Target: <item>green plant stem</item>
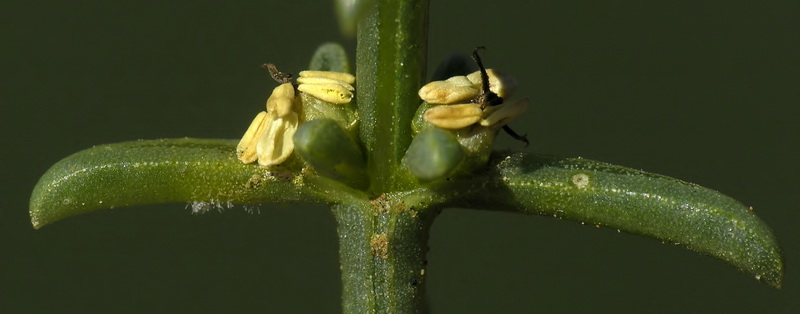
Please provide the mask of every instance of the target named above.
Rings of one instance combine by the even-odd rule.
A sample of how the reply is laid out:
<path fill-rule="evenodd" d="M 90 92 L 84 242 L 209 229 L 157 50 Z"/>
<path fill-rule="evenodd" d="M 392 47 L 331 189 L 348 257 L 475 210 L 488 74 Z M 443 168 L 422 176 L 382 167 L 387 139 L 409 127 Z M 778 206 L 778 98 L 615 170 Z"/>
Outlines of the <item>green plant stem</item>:
<path fill-rule="evenodd" d="M 420 312 L 424 305 L 424 280 L 428 235 L 433 218 L 438 211 L 430 208 L 423 212 L 418 209 L 421 204 L 410 205 L 401 199 L 388 196 L 384 196 L 372 201 L 361 200 L 333 206 L 333 211 L 337 221 L 340 246 L 340 254 L 343 285 L 343 309 L 345 313 L 405 313 Z"/>
<path fill-rule="evenodd" d="M 343 309 L 345 313 L 401 313 L 420 312 L 423 307 L 425 254 L 427 250 L 428 232 L 437 211 L 428 209 L 423 212 L 424 203 L 418 199 L 404 201 L 401 196 L 385 194 L 391 191 L 411 190 L 416 186 L 402 167 L 402 158 L 411 141 L 411 120 L 419 104 L 417 92 L 425 79 L 427 48 L 428 1 L 388 0 L 377 2 L 359 23 L 356 63 L 358 113 L 360 120 L 360 136 L 366 152 L 370 177 L 370 195 L 381 195 L 371 201 L 355 197 L 332 207 L 338 226 L 343 284 Z"/>
<path fill-rule="evenodd" d="M 356 59 L 358 113 L 360 118 L 360 133 L 368 159 L 368 171 L 371 175 L 371 191 L 375 196 L 389 191 L 406 190 L 412 187 L 412 182 L 402 168 L 401 160 L 411 140 L 410 126 L 413 115 L 420 103 L 417 93 L 423 82 L 426 70 L 427 40 L 428 0 L 386 0 L 377 2 L 359 25 Z"/>

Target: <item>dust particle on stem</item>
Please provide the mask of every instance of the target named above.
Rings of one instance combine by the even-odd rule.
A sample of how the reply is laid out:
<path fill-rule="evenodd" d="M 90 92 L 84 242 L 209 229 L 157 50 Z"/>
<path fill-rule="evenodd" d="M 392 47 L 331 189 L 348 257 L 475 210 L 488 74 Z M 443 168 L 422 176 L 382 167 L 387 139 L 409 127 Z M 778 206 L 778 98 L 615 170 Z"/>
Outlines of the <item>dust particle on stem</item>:
<path fill-rule="evenodd" d="M 370 243 L 371 248 L 373 257 L 384 259 L 388 259 L 388 237 L 386 233 L 380 233 L 372 236 Z"/>

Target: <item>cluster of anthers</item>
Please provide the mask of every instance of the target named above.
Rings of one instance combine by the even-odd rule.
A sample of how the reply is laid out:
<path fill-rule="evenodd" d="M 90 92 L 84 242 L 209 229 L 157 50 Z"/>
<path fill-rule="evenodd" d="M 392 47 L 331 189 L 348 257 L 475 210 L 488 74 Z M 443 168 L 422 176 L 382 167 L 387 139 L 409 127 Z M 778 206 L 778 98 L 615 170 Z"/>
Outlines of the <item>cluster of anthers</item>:
<path fill-rule="evenodd" d="M 458 130 L 477 124 L 484 127 L 503 128 L 509 135 L 518 140 L 528 143 L 527 137 L 516 134 L 507 124 L 522 114 L 528 106 L 528 98 L 507 104 L 503 104 L 503 99 L 510 96 L 516 86 L 516 81 L 492 69 L 485 69 L 478 54 L 478 50 L 484 47 L 478 47 L 473 51 L 472 56 L 478 66 L 479 70 L 466 76 L 455 76 L 443 81 L 434 81 L 427 84 L 419 90 L 419 96 L 427 103 L 437 105 L 426 110 L 423 117 L 426 121 L 439 128 L 453 130 Z"/>
<path fill-rule="evenodd" d="M 301 71 L 296 84 L 291 83 L 292 74 L 279 72 L 273 64 L 265 64 L 273 79 L 280 83 L 272 92 L 266 103 L 266 110 L 259 113 L 251 123 L 237 146 L 237 158 L 244 163 L 251 163 L 257 160 L 259 165 L 266 167 L 277 165 L 287 160 L 294 150 L 294 144 L 293 137 L 302 118 L 298 116 L 298 106 L 302 106 L 300 93 L 305 93 L 328 103 L 341 105 L 349 103 L 353 97 L 355 77 L 347 73 L 323 71 Z"/>

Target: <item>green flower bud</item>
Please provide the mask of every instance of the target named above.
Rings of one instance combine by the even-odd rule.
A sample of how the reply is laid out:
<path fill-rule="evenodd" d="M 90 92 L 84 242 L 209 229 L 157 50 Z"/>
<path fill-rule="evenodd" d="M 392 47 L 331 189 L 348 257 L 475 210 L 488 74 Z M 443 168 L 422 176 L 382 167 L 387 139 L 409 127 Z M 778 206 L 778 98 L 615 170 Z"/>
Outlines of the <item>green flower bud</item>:
<path fill-rule="evenodd" d="M 324 43 L 318 47 L 311 59 L 308 69 L 316 71 L 332 71 L 337 72 L 350 73 L 351 69 L 346 51 L 342 46 L 337 43 Z"/>
<path fill-rule="evenodd" d="M 414 115 L 413 119 L 411 123 L 412 136 L 416 136 L 420 132 L 423 130 L 433 126 L 433 125 L 424 119 L 424 113 L 430 108 L 431 108 L 437 105 L 430 104 L 424 101 L 418 108 Z"/>
<path fill-rule="evenodd" d="M 300 93 L 300 105 L 295 108 L 300 116 L 301 121 L 312 121 L 318 119 L 333 119 L 343 127 L 348 135 L 354 138 L 358 136 L 358 117 L 354 103 L 338 105 L 327 102 L 306 93 Z"/>
<path fill-rule="evenodd" d="M 466 156 L 465 160 L 459 167 L 457 171 L 460 174 L 468 174 L 483 167 L 487 164 L 492 151 L 493 142 L 497 133 L 496 129 L 489 127 L 485 127 L 478 125 L 474 125 L 469 127 L 455 131 L 455 136 L 462 147 Z"/>
<path fill-rule="evenodd" d="M 444 178 L 450 174 L 457 168 L 464 158 L 464 153 L 458 139 L 450 132 L 434 127 L 430 127 L 419 132 L 410 145 L 403 159 L 403 162 L 412 174 L 417 177 L 420 181 L 427 182 Z"/>
<path fill-rule="evenodd" d="M 342 182 L 355 188 L 363 189 L 368 186 L 368 178 L 365 171 L 365 162 L 360 149 L 337 122 L 331 119 L 317 119 L 301 124 L 298 128 L 293 138 L 295 151 L 318 173 L 323 176 Z"/>
<path fill-rule="evenodd" d="M 365 16 L 369 9 L 374 7 L 375 0 L 336 0 L 335 5 L 336 12 L 339 22 L 341 31 L 345 36 L 350 37 L 355 36 L 358 22 Z"/>

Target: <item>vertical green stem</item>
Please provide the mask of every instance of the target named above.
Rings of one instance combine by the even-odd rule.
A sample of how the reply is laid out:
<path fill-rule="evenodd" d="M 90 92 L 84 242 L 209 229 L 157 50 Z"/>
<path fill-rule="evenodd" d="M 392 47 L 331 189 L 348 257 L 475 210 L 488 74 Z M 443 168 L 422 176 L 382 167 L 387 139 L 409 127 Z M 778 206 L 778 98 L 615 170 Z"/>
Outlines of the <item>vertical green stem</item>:
<path fill-rule="evenodd" d="M 334 206 L 333 211 L 337 221 L 340 246 L 340 255 L 343 284 L 343 309 L 345 313 L 412 313 L 424 311 L 424 284 L 427 244 L 429 230 L 436 212 L 435 210 L 417 211 L 401 201 L 381 197 L 372 201 L 351 202 Z"/>
<path fill-rule="evenodd" d="M 342 294 L 342 305 L 344 313 L 377 313 L 377 302 L 374 290 L 375 283 L 373 259 L 370 246 L 370 240 L 375 231 L 374 216 L 369 212 L 369 208 L 362 204 L 348 203 L 333 206 L 332 210 L 337 221 L 337 233 L 339 237 L 340 266 L 342 274 L 343 289 Z"/>
<path fill-rule="evenodd" d="M 401 160 L 411 140 L 411 120 L 420 102 L 417 93 L 424 80 L 426 68 L 428 0 L 381 0 L 376 2 L 369 12 L 358 24 L 358 40 L 356 62 L 358 113 L 360 122 L 360 137 L 367 153 L 372 195 L 380 195 L 377 199 L 367 200 L 355 197 L 333 207 L 338 227 L 343 288 L 343 309 L 345 313 L 410 313 L 423 311 L 425 258 L 429 229 L 436 211 L 423 209 L 421 204 L 408 204 L 398 197 L 393 197 L 387 192 L 413 189 L 414 183 L 402 168 Z"/>
<path fill-rule="evenodd" d="M 361 138 L 364 143 L 368 157 L 368 166 L 372 184 L 371 191 L 376 194 L 409 188 L 413 183 L 403 174 L 401 162 L 403 155 L 411 140 L 410 124 L 413 115 L 420 102 L 417 92 L 425 78 L 427 49 L 428 0 L 382 0 L 377 2 L 364 19 L 359 22 L 356 60 L 357 64 L 357 91 Z"/>

